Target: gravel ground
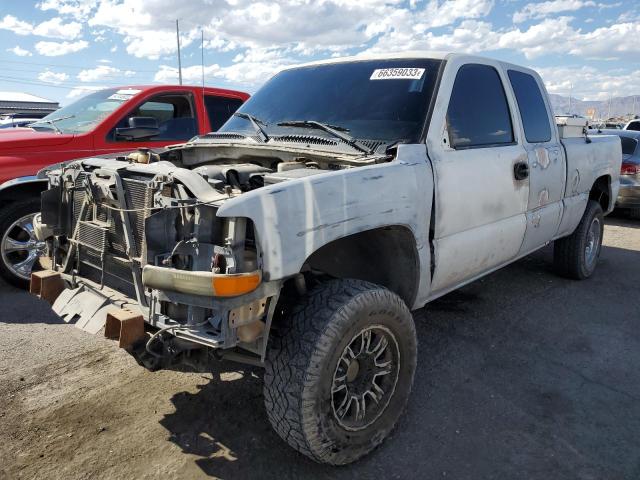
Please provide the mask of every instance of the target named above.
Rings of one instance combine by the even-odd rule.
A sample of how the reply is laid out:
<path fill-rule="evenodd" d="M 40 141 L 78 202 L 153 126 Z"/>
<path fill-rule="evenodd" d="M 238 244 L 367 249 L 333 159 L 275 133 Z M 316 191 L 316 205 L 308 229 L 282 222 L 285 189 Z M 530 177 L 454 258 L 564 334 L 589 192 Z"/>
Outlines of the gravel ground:
<path fill-rule="evenodd" d="M 640 222 L 608 218 L 601 262 L 594 278 L 584 282 L 567 281 L 552 275 L 549 247 L 437 301 L 415 314 L 419 343 L 419 362 L 413 393 L 406 412 L 394 434 L 377 451 L 355 465 L 337 468 L 318 465 L 288 448 L 270 428 L 262 403 L 260 370 L 231 363 L 218 363 L 210 374 L 173 371 L 147 372 L 112 342 L 60 322 L 44 302 L 0 283 L 0 478 L 94 479 L 99 478 L 306 478 L 605 479 L 640 479 Z"/>

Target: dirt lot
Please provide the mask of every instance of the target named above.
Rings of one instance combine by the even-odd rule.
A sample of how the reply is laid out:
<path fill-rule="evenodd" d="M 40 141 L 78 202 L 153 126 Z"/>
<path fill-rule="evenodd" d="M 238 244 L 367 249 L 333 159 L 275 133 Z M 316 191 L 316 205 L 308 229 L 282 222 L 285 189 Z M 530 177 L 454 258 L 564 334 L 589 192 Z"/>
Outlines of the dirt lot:
<path fill-rule="evenodd" d="M 231 363 L 219 363 L 211 374 L 164 371 L 151 373 L 138 366 L 132 358 L 102 337 L 89 335 L 59 321 L 42 302 L 2 283 L 0 292 L 0 478 L 295 478 L 525 478 L 640 479 L 640 222 L 608 218 L 601 264 L 594 278 L 583 283 L 559 279 L 550 272 L 550 248 L 439 300 L 415 315 L 419 339 L 419 367 L 408 409 L 392 437 L 368 458 L 354 465 L 337 469 L 318 465 L 289 449 L 271 430 L 262 404 L 260 370 Z"/>

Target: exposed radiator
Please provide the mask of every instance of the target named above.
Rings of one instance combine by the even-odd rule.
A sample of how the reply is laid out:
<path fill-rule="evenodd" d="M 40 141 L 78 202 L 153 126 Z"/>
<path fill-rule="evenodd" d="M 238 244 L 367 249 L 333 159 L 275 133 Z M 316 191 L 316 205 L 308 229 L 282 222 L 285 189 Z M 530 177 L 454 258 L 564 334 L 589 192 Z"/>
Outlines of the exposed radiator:
<path fill-rule="evenodd" d="M 132 282 L 132 271 L 129 257 L 126 254 L 125 236 L 121 214 L 116 210 L 108 208 L 99 202 L 85 209 L 84 219 L 78 218 L 86 195 L 83 186 L 88 174 L 82 171 L 76 179 L 73 195 L 73 214 L 72 231 L 78 226 L 77 242 L 79 247 L 80 273 L 94 280 L 104 281 L 105 284 L 122 290 L 123 282 L 129 286 Z M 133 239 L 131 256 L 134 258 L 146 256 L 145 235 L 145 220 L 151 213 L 153 192 L 146 181 L 124 178 L 122 182 L 126 200 L 126 208 L 140 210 L 128 213 Z"/>

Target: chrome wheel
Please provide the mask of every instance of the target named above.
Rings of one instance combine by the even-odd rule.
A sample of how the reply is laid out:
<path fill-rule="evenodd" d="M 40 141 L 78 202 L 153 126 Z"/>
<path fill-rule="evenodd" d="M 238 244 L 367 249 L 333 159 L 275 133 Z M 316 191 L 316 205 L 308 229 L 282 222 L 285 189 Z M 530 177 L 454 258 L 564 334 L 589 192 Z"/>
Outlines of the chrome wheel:
<path fill-rule="evenodd" d="M 398 344 L 392 332 L 384 326 L 376 325 L 364 329 L 354 336 L 341 355 L 334 373 L 331 393 L 334 418 L 346 430 L 361 430 L 372 424 L 384 411 L 394 393 L 400 369 L 400 357 Z"/>
<path fill-rule="evenodd" d="M 33 224 L 34 212 L 20 218 L 11 224 L 2 237 L 0 245 L 0 253 L 4 264 L 9 271 L 20 279 L 29 280 L 35 263 L 45 252 L 45 242 L 41 242 L 36 239 Z"/>
<path fill-rule="evenodd" d="M 596 262 L 598 256 L 601 240 L 601 225 L 599 217 L 594 217 L 587 233 L 585 249 L 585 263 L 588 269 L 591 270 Z"/>

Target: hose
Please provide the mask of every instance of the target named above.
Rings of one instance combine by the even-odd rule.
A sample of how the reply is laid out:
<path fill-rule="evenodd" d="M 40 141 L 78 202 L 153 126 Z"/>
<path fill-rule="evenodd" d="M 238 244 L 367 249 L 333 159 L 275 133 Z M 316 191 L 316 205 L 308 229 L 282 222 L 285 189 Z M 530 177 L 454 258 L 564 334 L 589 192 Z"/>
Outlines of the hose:
<path fill-rule="evenodd" d="M 150 347 L 152 343 L 156 338 L 163 333 L 174 330 L 190 330 L 191 328 L 203 326 L 209 323 L 209 320 L 204 320 L 206 321 L 197 324 L 191 325 L 174 325 L 162 328 L 153 334 L 145 344 L 145 348 L 146 352 L 155 357 L 161 359 L 165 356 L 152 351 Z"/>

